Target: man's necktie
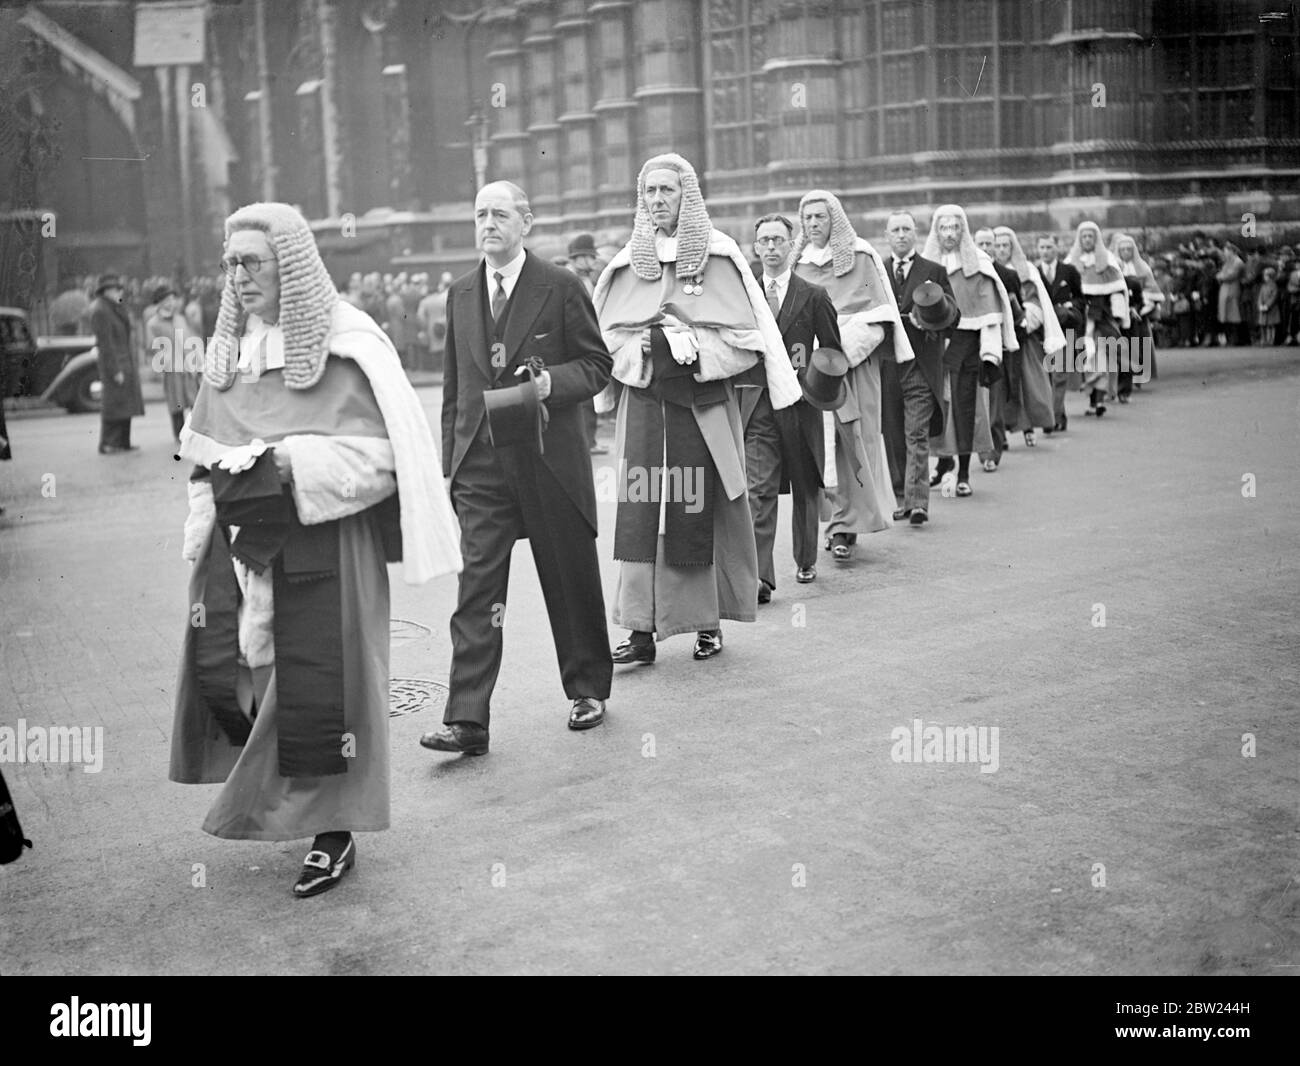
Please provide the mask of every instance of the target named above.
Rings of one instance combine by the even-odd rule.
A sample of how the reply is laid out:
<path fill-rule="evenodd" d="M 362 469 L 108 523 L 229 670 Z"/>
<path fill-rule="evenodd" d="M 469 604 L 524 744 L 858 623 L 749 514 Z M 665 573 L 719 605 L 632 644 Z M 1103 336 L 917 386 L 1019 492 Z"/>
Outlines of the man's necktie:
<path fill-rule="evenodd" d="M 896 288 L 900 293 L 904 285 L 905 279 L 904 266 L 905 268 L 905 260 L 901 260 L 895 259 L 895 272 Z"/>
<path fill-rule="evenodd" d="M 777 284 L 776 279 L 768 279 L 767 298 L 774 317 L 779 317 L 779 305 Z"/>
<path fill-rule="evenodd" d="M 496 288 L 491 301 L 491 312 L 495 323 L 499 323 L 507 303 L 507 296 L 505 291 L 503 275 L 499 272 L 494 272 L 493 277 L 496 283 Z"/>

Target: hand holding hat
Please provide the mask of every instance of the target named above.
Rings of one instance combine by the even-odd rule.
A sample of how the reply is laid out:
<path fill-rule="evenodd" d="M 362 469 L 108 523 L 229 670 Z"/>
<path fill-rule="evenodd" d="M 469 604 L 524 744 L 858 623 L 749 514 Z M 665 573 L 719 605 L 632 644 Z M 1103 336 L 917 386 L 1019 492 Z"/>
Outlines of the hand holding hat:
<path fill-rule="evenodd" d="M 928 333 L 936 333 L 944 330 L 955 324 L 960 316 L 954 300 L 945 293 L 935 281 L 926 280 L 919 285 L 913 295 L 913 308 L 909 315 L 914 326 Z"/>
<path fill-rule="evenodd" d="M 548 370 L 543 369 L 533 373 L 533 379 L 537 387 L 537 398 L 539 402 L 547 399 L 551 392 L 551 377 Z M 530 366 L 521 366 L 515 370 L 515 377 L 530 371 Z"/>

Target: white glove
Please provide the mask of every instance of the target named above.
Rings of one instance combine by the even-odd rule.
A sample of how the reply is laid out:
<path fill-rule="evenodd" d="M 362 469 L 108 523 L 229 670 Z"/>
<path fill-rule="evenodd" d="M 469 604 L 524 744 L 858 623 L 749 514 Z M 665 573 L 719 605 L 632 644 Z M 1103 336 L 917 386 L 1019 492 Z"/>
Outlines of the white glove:
<path fill-rule="evenodd" d="M 267 447 L 264 441 L 259 438 L 255 438 L 247 445 L 235 447 L 226 452 L 217 464 L 222 469 L 232 474 L 238 474 L 252 467 L 259 457 L 265 452 Z"/>
<path fill-rule="evenodd" d="M 681 365 L 689 365 L 695 362 L 697 357 L 697 345 L 692 333 L 688 331 L 679 331 L 664 329 L 664 335 L 669 344 L 673 359 Z"/>

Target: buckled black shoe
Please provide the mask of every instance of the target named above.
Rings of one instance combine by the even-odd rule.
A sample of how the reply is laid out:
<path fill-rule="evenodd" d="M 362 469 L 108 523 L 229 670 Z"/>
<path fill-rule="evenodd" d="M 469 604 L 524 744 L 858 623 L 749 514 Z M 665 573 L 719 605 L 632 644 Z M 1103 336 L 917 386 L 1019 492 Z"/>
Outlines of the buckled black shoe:
<path fill-rule="evenodd" d="M 914 526 L 918 526 L 928 521 L 928 511 L 923 508 L 913 508 L 910 513 L 910 524 Z"/>
<path fill-rule="evenodd" d="M 772 596 L 772 589 L 764 582 L 760 581 L 757 594 L 757 604 L 762 605 L 770 603 Z"/>
<path fill-rule="evenodd" d="M 799 583 L 810 583 L 816 579 L 816 570 L 815 566 L 811 566 L 797 570 L 795 580 Z"/>
<path fill-rule="evenodd" d="M 336 856 L 325 850 L 312 849 L 305 857 L 302 871 L 293 887 L 294 896 L 306 898 L 326 891 L 334 887 L 343 877 L 346 872 L 355 865 L 356 851 L 354 838 L 349 835 L 347 843 Z"/>
<path fill-rule="evenodd" d="M 899 508 L 894 511 L 892 516 L 894 521 L 901 521 L 909 517 L 911 513 L 911 509 L 907 508 Z"/>
<path fill-rule="evenodd" d="M 719 654 L 723 648 L 721 630 L 715 631 L 702 631 L 697 633 L 697 638 L 693 651 L 693 658 L 697 660 L 703 660 Z"/>
<path fill-rule="evenodd" d="M 568 727 L 572 730 L 583 730 L 592 728 L 598 725 L 603 721 L 605 713 L 605 701 L 589 697 L 581 697 L 574 700 L 569 716 Z"/>
<path fill-rule="evenodd" d="M 458 721 L 445 724 L 439 729 L 425 733 L 420 739 L 421 746 L 431 750 L 474 755 L 482 755 L 487 753 L 489 748 L 489 732 L 487 728 L 476 723 Z"/>
<path fill-rule="evenodd" d="M 611 654 L 612 661 L 616 664 L 644 663 L 649 664 L 654 663 L 656 658 L 656 646 L 652 636 L 650 639 L 640 640 L 629 639 L 625 640 L 615 647 Z"/>

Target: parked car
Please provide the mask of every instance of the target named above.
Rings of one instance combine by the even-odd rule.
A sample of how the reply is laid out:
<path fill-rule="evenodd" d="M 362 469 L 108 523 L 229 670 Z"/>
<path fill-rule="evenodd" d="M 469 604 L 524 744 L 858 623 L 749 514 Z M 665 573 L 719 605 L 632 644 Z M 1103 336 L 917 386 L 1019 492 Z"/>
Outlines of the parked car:
<path fill-rule="evenodd" d="M 43 401 L 65 407 L 70 412 L 98 412 L 102 403 L 97 350 L 94 336 L 77 336 L 33 337 L 25 311 L 10 307 L 0 307 L 0 398 L 17 397 L 37 397 Z"/>

